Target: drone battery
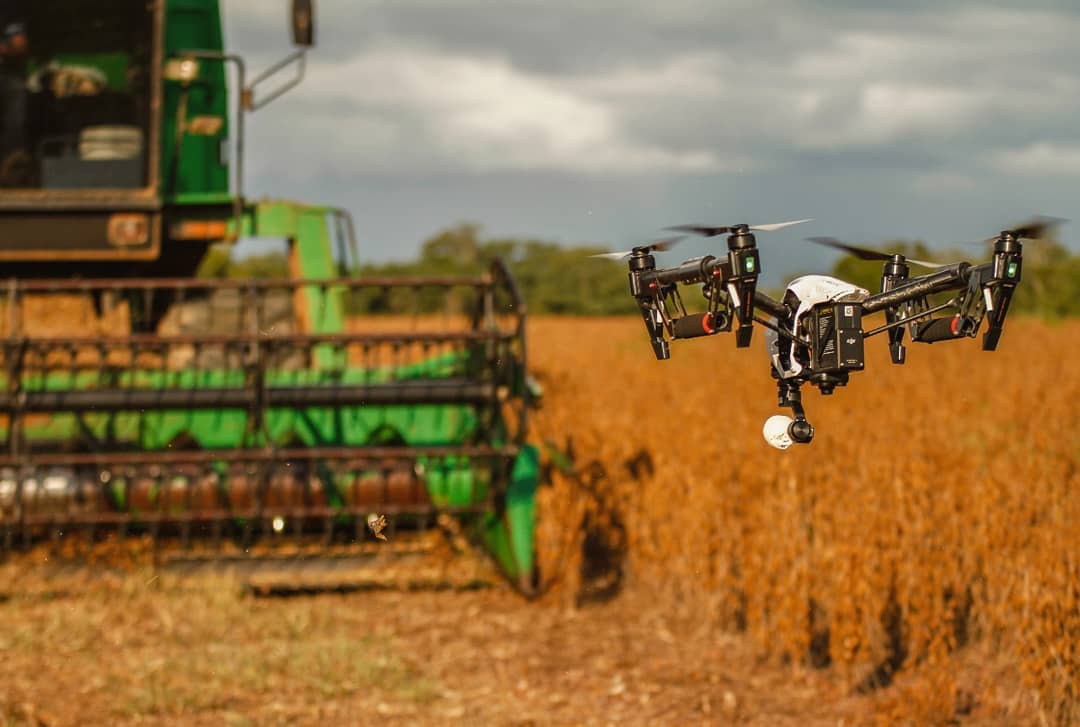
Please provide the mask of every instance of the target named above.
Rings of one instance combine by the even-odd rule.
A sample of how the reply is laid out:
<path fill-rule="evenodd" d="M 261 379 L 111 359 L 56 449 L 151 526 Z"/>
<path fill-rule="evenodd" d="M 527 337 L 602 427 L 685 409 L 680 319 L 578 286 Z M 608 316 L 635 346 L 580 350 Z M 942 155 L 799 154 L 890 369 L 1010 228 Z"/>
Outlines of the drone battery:
<path fill-rule="evenodd" d="M 861 323 L 862 307 L 856 304 L 838 303 L 817 306 L 814 310 L 814 326 L 813 330 L 815 359 L 813 369 L 823 371 L 860 370 L 864 369 L 864 357 L 863 334 Z"/>

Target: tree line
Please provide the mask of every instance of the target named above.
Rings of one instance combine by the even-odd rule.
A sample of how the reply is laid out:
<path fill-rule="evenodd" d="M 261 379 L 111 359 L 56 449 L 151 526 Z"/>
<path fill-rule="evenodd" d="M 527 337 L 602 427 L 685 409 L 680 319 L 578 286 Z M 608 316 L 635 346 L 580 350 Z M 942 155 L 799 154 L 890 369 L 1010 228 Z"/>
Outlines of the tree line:
<path fill-rule="evenodd" d="M 498 238 L 485 239 L 476 224 L 463 223 L 443 230 L 425 241 L 415 261 L 360 265 L 353 273 L 360 276 L 472 275 L 487 270 L 495 257 L 504 259 L 515 276 L 531 313 L 575 315 L 616 315 L 637 313 L 636 303 L 628 296 L 625 263 L 587 257 L 607 250 L 597 246 L 566 246 L 546 240 Z M 1080 315 L 1080 255 L 1074 255 L 1057 240 L 1045 240 L 1024 245 L 1022 281 L 1013 300 L 1012 311 L 1053 319 Z M 199 275 L 215 278 L 274 278 L 287 276 L 288 267 L 283 253 L 270 253 L 233 260 L 226 251 L 214 249 L 203 262 Z M 431 294 L 418 301 L 410 291 L 369 291 L 360 292 L 349 304 L 353 312 L 383 312 L 388 313 L 428 311 L 445 304 L 445 299 Z M 991 242 L 981 249 L 932 251 L 922 242 L 892 241 L 867 247 L 933 261 L 987 260 L 991 250 Z M 837 261 L 828 273 L 874 292 L 880 288 L 881 263 L 863 261 L 847 255 Z M 688 306 L 700 304 L 700 296 L 683 296 Z M 783 291 L 767 291 L 775 295 Z"/>

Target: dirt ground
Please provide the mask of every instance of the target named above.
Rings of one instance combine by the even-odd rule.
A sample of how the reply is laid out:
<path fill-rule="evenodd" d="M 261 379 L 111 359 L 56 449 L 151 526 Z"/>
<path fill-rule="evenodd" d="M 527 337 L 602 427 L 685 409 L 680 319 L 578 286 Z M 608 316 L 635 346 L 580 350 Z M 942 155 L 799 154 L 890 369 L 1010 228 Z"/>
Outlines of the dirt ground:
<path fill-rule="evenodd" d="M 656 724 L 845 725 L 881 723 L 894 699 L 843 693 L 825 671 L 807 671 L 764 662 L 744 636 L 710 630 L 694 614 L 658 609 L 651 594 L 626 592 L 609 602 L 572 609 L 559 598 L 529 602 L 502 585 L 452 591 L 381 589 L 268 598 L 253 595 L 234 574 L 177 575 L 147 571 L 51 575 L 46 563 L 0 567 L 0 721 L 10 724 L 65 725 L 107 724 L 268 725 L 284 724 L 429 725 L 652 725 Z M 974 690 L 993 657 L 983 653 L 961 657 L 979 669 L 959 668 Z M 976 708 L 967 724 L 1017 724 L 1005 715 L 980 715 Z"/>

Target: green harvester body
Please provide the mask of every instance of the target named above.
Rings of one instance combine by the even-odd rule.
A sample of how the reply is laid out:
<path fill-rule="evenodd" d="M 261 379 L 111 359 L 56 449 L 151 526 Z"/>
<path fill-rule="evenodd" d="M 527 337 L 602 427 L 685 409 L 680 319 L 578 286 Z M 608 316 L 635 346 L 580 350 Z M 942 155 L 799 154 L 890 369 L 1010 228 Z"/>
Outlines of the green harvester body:
<path fill-rule="evenodd" d="M 31 100 L 33 165 L 25 178 L 0 186 L 0 266 L 8 270 L 0 299 L 3 358 L 0 382 L 0 549 L 72 532 L 138 531 L 159 538 L 235 538 L 245 548 L 283 532 L 334 542 L 379 544 L 366 524 L 381 513 L 405 529 L 451 514 L 523 591 L 534 581 L 533 542 L 538 455 L 525 436 L 530 401 L 525 364 L 525 307 L 512 277 L 499 260 L 483 275 L 426 279 L 363 279 L 347 272 L 357 255 L 351 216 L 339 208 L 286 201 L 253 201 L 243 195 L 243 118 L 301 79 L 309 39 L 278 68 L 296 74 L 282 89 L 260 94 L 274 74 L 248 81 L 242 59 L 225 52 L 218 0 L 137 0 L 69 6 L 56 0 L 31 3 L 29 75 L 44 79 Z M 286 279 L 237 280 L 194 277 L 208 252 L 247 238 L 282 240 L 290 273 Z M 97 92 L 64 96 L 48 84 L 55 68 L 96 69 Z M 134 139 L 138 151 L 89 153 L 95 139 Z M 294 40 L 312 20 L 310 3 L 293 3 Z"/>

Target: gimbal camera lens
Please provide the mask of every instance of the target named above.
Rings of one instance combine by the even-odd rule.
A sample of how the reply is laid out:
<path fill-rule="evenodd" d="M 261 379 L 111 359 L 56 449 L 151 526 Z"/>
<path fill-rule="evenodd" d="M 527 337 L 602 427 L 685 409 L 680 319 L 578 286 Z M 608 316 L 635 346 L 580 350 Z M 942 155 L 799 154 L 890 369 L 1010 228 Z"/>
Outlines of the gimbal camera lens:
<path fill-rule="evenodd" d="M 789 433 L 792 439 L 798 443 L 806 444 L 813 440 L 814 430 L 812 426 L 808 421 L 802 419 L 793 421 L 789 426 Z"/>

